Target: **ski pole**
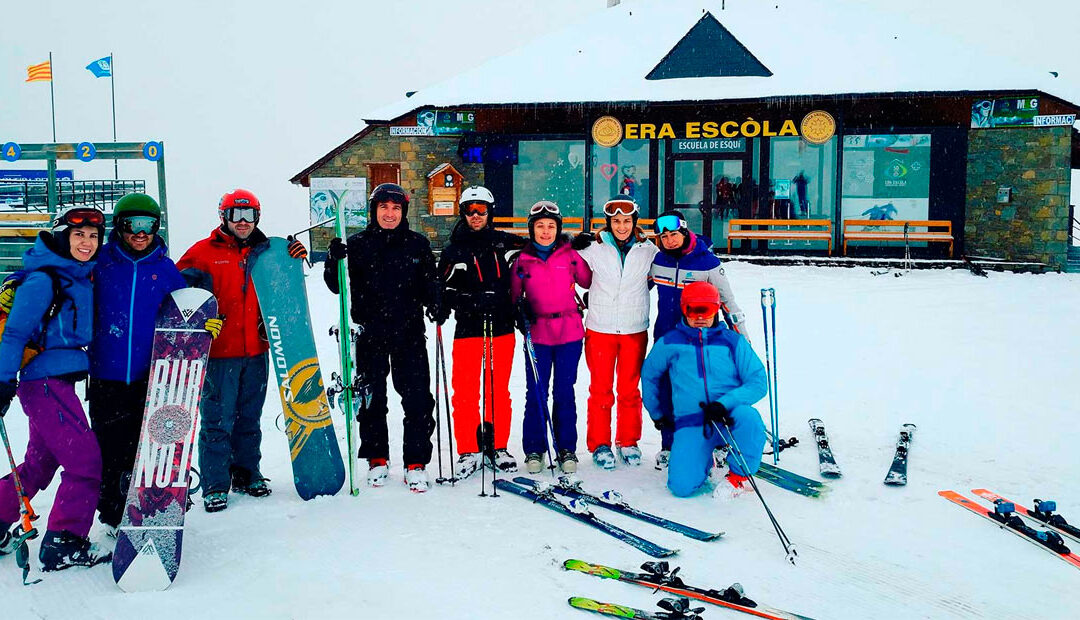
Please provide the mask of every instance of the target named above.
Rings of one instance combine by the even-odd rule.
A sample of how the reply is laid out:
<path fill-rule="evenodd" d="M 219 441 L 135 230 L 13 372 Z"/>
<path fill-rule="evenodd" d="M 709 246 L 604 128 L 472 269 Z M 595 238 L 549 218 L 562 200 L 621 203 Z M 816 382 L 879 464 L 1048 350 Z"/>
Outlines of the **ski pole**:
<path fill-rule="evenodd" d="M 492 467 L 492 497 L 498 497 L 496 484 L 497 474 L 495 438 L 496 436 L 494 390 L 494 351 L 492 318 L 490 313 L 485 313 L 485 321 L 486 341 L 489 349 L 487 373 L 486 378 L 488 393 L 486 401 L 491 420 L 489 429 Z"/>
<path fill-rule="evenodd" d="M 536 355 L 531 336 L 531 327 L 527 319 L 523 317 L 524 327 L 525 325 L 524 342 L 526 357 L 529 362 L 534 381 L 534 390 L 538 402 L 538 406 L 549 430 L 551 435 L 552 442 L 554 442 L 556 437 L 552 419 L 547 407 L 547 403 L 540 390 L 540 382 L 536 359 Z M 549 469 L 554 479 L 555 475 L 555 466 L 550 443 L 547 447 L 547 454 L 549 461 Z"/>
<path fill-rule="evenodd" d="M 768 289 L 761 289 L 761 304 L 763 327 L 763 332 L 765 351 L 765 366 L 767 373 L 767 385 L 769 401 L 770 431 L 773 446 L 774 464 L 778 463 L 778 456 L 777 439 L 778 435 L 775 421 L 773 415 L 773 406 L 774 392 L 772 372 L 772 367 L 770 363 L 769 329 L 768 322 L 767 305 Z"/>
<path fill-rule="evenodd" d="M 436 442 L 438 469 L 438 475 L 436 482 L 445 479 L 443 474 L 442 451 L 441 440 L 442 436 L 441 419 L 440 392 L 440 372 L 442 351 L 442 334 L 441 325 L 436 325 L 436 336 L 435 363 L 434 373 L 435 377 L 435 411 L 436 433 Z"/>
<path fill-rule="evenodd" d="M 772 362 L 773 394 L 770 401 L 773 409 L 774 431 L 774 440 L 776 443 L 774 451 L 774 465 L 778 463 L 781 448 L 779 434 L 779 413 L 778 390 L 778 378 L 777 359 L 778 343 L 776 337 L 776 293 L 774 288 L 768 288 L 771 313 L 771 323 L 770 327 L 772 338 Z"/>
<path fill-rule="evenodd" d="M 437 325 L 437 348 L 441 364 L 439 371 L 441 375 L 442 399 L 445 413 L 449 452 L 452 458 L 455 453 L 453 441 L 453 431 L 446 369 L 445 352 L 442 335 L 441 325 Z M 457 479 L 452 470 L 449 478 L 437 479 L 436 482 L 442 484 L 449 481 L 454 487 Z M 441 412 L 437 410 L 436 412 L 437 419 Z"/>
<path fill-rule="evenodd" d="M 16 555 L 17 565 L 23 569 L 23 585 L 32 585 L 41 581 L 27 582 L 30 569 L 27 541 L 36 538 L 38 534 L 32 523 L 37 517 L 23 488 L 12 451 L 3 416 L 0 414 L 0 433 L 10 465 L 12 477 L 19 503 L 20 525 L 22 532 L 18 537 L 20 539 L 16 546 Z"/>
<path fill-rule="evenodd" d="M 335 218 L 330 218 L 321 222 L 312 225 L 308 227 L 293 233 L 289 236 L 296 238 L 295 237 L 305 232 L 307 232 L 315 228 L 323 226 L 336 220 L 336 216 Z"/>

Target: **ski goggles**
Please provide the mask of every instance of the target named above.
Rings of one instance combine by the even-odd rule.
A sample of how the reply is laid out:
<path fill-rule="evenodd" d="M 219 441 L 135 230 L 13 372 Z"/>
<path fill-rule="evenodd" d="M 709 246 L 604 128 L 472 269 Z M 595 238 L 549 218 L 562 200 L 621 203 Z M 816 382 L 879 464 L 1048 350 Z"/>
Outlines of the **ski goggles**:
<path fill-rule="evenodd" d="M 633 215 L 639 213 L 639 206 L 631 200 L 627 199 L 613 199 L 604 204 L 603 211 L 606 216 L 613 217 L 618 214 L 629 215 Z"/>
<path fill-rule="evenodd" d="M 231 207 L 223 210 L 223 215 L 227 221 L 234 223 L 244 222 L 255 223 L 258 221 L 259 217 L 258 209 L 251 207 Z"/>
<path fill-rule="evenodd" d="M 118 226 L 122 232 L 133 234 L 140 234 L 153 235 L 160 229 L 160 222 L 157 217 L 149 216 L 127 216 L 118 221 Z"/>
<path fill-rule="evenodd" d="M 687 227 L 686 221 L 677 215 L 662 215 L 654 221 L 654 229 L 656 234 L 662 234 L 666 232 L 676 232 Z"/>
<path fill-rule="evenodd" d="M 469 203 L 463 207 L 463 212 L 466 217 L 479 216 L 486 216 L 488 212 L 488 206 L 481 202 L 477 202 L 473 203 Z"/>
<path fill-rule="evenodd" d="M 89 208 L 87 209 L 78 209 L 66 212 L 60 218 L 60 223 L 71 227 L 90 226 L 104 226 L 105 220 L 105 214 L 97 209 Z"/>
<path fill-rule="evenodd" d="M 553 202 L 545 200 L 542 200 L 537 202 L 530 208 L 529 213 L 530 216 L 537 215 L 544 213 L 549 213 L 555 215 L 561 215 L 559 207 Z"/>
<path fill-rule="evenodd" d="M 710 305 L 689 305 L 684 308 L 684 312 L 687 318 L 692 319 L 706 319 L 711 320 L 719 313 L 719 307 L 714 305 L 708 304 Z"/>

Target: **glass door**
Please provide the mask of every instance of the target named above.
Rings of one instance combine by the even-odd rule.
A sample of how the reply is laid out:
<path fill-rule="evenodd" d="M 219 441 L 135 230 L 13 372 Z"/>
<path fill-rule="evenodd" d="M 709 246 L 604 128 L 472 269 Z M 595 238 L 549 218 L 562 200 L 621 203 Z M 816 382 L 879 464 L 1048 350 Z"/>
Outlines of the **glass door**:
<path fill-rule="evenodd" d="M 669 191 L 672 195 L 665 203 L 682 212 L 690 230 L 696 233 L 702 232 L 703 219 L 702 214 L 706 196 L 704 184 L 705 176 L 705 159 L 681 159 L 673 161 L 673 181 L 669 186 Z"/>

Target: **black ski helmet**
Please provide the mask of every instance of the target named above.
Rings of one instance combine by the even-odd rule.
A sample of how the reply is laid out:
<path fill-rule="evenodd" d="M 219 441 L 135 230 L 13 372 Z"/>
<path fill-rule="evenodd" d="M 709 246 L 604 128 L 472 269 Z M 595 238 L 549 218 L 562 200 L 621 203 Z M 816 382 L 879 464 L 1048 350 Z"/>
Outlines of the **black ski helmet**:
<path fill-rule="evenodd" d="M 374 188 L 369 197 L 369 207 L 370 217 L 374 218 L 377 205 L 382 202 L 395 202 L 401 204 L 403 218 L 408 215 L 409 197 L 407 192 L 400 185 L 392 183 L 382 183 Z"/>

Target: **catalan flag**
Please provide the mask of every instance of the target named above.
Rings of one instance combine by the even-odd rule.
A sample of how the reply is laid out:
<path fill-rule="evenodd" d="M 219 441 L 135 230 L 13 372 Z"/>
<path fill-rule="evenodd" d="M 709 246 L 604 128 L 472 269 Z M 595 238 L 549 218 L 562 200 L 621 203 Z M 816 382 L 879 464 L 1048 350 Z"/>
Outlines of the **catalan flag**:
<path fill-rule="evenodd" d="M 36 65 L 32 65 L 27 68 L 28 76 L 26 82 L 43 81 L 52 81 L 51 66 L 51 61 L 46 61 Z"/>

